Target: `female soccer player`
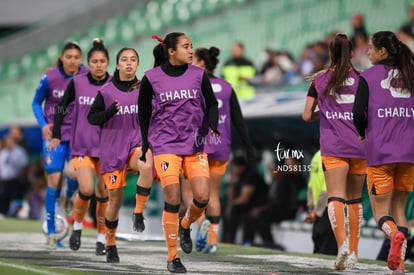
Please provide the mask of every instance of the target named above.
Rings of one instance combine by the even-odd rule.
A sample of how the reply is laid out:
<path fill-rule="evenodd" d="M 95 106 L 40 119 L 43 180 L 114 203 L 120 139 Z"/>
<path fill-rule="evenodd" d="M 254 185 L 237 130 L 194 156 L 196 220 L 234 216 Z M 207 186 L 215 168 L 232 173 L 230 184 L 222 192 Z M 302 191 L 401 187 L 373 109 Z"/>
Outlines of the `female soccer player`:
<path fill-rule="evenodd" d="M 65 160 L 69 160 L 70 154 L 69 143 L 72 118 L 71 114 L 73 106 L 69 106 L 68 110 L 56 110 L 55 108 L 62 97 L 67 86 L 70 81 L 75 75 L 88 72 L 88 69 L 81 64 L 82 52 L 77 43 L 69 42 L 64 45 L 56 67 L 47 71 L 40 81 L 32 103 L 32 109 L 39 125 L 42 130 L 43 144 L 43 154 L 45 169 L 48 175 L 48 187 L 46 192 L 45 201 L 46 214 L 48 233 L 47 240 L 47 244 L 50 249 L 56 249 L 56 235 L 55 220 L 56 202 L 60 195 L 61 181 L 62 172 L 64 168 Z M 54 150 L 48 152 L 48 147 L 52 136 L 53 120 L 55 112 L 60 112 L 63 111 L 68 112 L 62 124 L 61 144 Z M 77 183 L 67 176 L 68 190 L 67 197 L 70 197 L 77 188 Z M 42 104 L 44 101 L 44 106 L 42 111 Z"/>
<path fill-rule="evenodd" d="M 141 136 L 137 112 L 137 103 L 139 82 L 135 75 L 139 65 L 139 55 L 133 48 L 123 48 L 118 53 L 116 57 L 117 64 L 112 81 L 99 90 L 88 114 L 88 120 L 91 124 L 100 126 L 101 130 L 99 144 L 101 171 L 109 196 L 109 203 L 105 215 L 106 237 L 106 261 L 116 263 L 120 261 L 117 250 L 115 236 L 119 218 L 119 211 L 123 201 L 127 170 L 129 168 L 136 172 L 141 172 L 137 185 L 137 195 L 140 195 L 141 207 L 140 211 L 141 217 L 145 203 L 149 196 L 153 178 L 152 170 L 153 166 L 151 151 L 146 152 L 147 163 L 142 163 L 138 169 L 138 162 L 142 152 L 141 147 Z M 138 222 L 143 223 L 143 219 Z M 143 224 L 138 227 L 143 228 Z"/>
<path fill-rule="evenodd" d="M 163 189 L 165 202 L 162 222 L 168 250 L 167 269 L 173 273 L 185 273 L 186 269 L 181 262 L 177 250 L 177 234 L 179 230 L 180 246 L 185 253 L 192 253 L 192 241 L 190 235 L 190 225 L 202 215 L 209 201 L 209 169 L 205 143 L 205 139 L 208 134 L 210 125 L 214 135 L 218 136 L 218 105 L 208 77 L 204 70 L 196 66 L 191 65 L 193 57 L 192 42 L 185 34 L 174 32 L 169 34 L 155 47 L 153 52 L 155 57 L 154 68 L 146 72 L 142 80 L 138 102 L 138 108 L 143 144 L 143 154 L 150 145 L 154 155 L 154 164 Z M 180 193 L 179 176 L 181 168 L 189 180 L 193 194 L 193 200 L 184 217 L 178 221 L 178 214 L 180 203 Z"/>
<path fill-rule="evenodd" d="M 70 104 L 74 103 L 72 116 L 73 118 L 70 143 L 71 147 L 71 154 L 77 178 L 79 182 L 79 190 L 76 200 L 74 210 L 74 219 L 73 230 L 69 242 L 71 250 L 79 250 L 81 243 L 81 234 L 83 226 L 83 221 L 89 205 L 90 200 L 94 193 L 94 173 L 95 171 L 97 180 L 96 189 L 96 215 L 98 235 L 96 245 L 96 255 L 105 255 L 105 228 L 104 217 L 108 199 L 108 195 L 101 175 L 99 169 L 99 148 L 96 146 L 99 142 L 99 137 L 100 127 L 89 124 L 87 120 L 87 115 L 98 91 L 105 84 L 112 79 L 107 72 L 107 68 L 109 63 L 109 54 L 102 41 L 98 39 L 94 39 L 92 48 L 88 52 L 87 59 L 90 72 L 74 77 L 69 84 L 62 99 L 59 103 L 57 108 L 60 110 L 66 110 Z M 49 146 L 49 151 L 55 149 L 59 146 L 61 137 L 61 126 L 66 114 L 65 112 L 56 112 L 54 118 L 54 126 L 52 140 Z"/>
<path fill-rule="evenodd" d="M 361 74 L 353 111 L 354 123 L 361 139 L 365 141 L 367 149 L 367 184 L 374 216 L 378 226 L 391 241 L 391 246 L 388 256 L 388 267 L 396 274 L 404 274 L 404 261 L 408 231 L 407 221 L 404 212 L 409 192 L 413 191 L 414 165 L 414 125 L 413 121 L 414 113 L 414 55 L 407 46 L 397 39 L 396 35 L 390 31 L 380 31 L 373 34 L 370 40 L 368 53 L 370 61 L 375 65 Z"/>
<path fill-rule="evenodd" d="M 197 48 L 194 54 L 193 64 L 203 68 L 209 77 L 214 92 L 218 102 L 219 114 L 219 120 L 218 129 L 220 136 L 218 139 L 209 133 L 208 140 L 213 152 L 208 154 L 208 159 L 210 171 L 210 197 L 206 213 L 207 218 L 200 223 L 199 232 L 196 239 L 196 250 L 207 253 L 215 253 L 217 250 L 217 235 L 219 231 L 219 226 L 221 210 L 220 205 L 220 186 L 227 167 L 231 149 L 231 124 L 235 126 L 240 138 L 246 147 L 247 153 L 250 160 L 253 155 L 254 150 L 250 140 L 237 97 L 230 83 L 213 75 L 215 69 L 219 61 L 218 57 L 220 50 L 215 47 L 208 48 Z M 182 192 L 183 200 L 187 203 L 191 198 L 186 198 L 184 194 L 191 194 L 191 186 L 185 180 L 182 189 L 189 189 L 189 192 Z"/>
<path fill-rule="evenodd" d="M 359 72 L 355 70 L 351 63 L 352 51 L 352 43 L 345 34 L 337 34 L 329 45 L 330 53 L 330 63 L 329 68 L 314 75 L 309 91 L 303 115 L 304 121 L 310 121 L 320 117 L 320 144 L 323 167 L 325 171 L 328 199 L 328 213 L 332 228 L 337 242 L 338 252 L 335 264 L 336 269 L 341 270 L 354 267 L 357 263 L 358 247 L 362 215 L 362 201 L 361 197 L 362 189 L 365 178 L 366 168 L 364 144 L 358 140 L 358 135 L 353 126 L 351 113 L 359 78 Z M 347 242 L 344 206 L 347 208 L 348 227 L 349 237 Z M 320 107 L 319 111 L 315 111 L 316 106 Z"/>

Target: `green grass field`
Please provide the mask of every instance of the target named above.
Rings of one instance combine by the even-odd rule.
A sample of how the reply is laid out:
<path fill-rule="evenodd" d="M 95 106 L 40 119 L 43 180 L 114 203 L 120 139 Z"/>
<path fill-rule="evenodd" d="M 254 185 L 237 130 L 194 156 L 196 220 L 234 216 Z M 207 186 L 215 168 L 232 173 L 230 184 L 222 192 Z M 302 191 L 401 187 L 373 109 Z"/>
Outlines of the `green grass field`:
<path fill-rule="evenodd" d="M 68 248 L 68 236 L 63 241 L 65 247 L 52 251 L 46 249 L 44 236 L 41 230 L 41 222 L 15 219 L 0 219 L 0 274 L 104 274 L 170 274 L 166 269 L 166 249 L 163 241 L 130 241 L 118 240 L 117 244 L 121 263 L 117 264 L 107 264 L 104 257 L 94 255 L 95 237 L 95 230 L 85 229 L 82 238 L 82 245 L 79 251 L 73 251 Z M 253 247 L 246 247 L 234 245 L 220 244 L 218 254 L 206 254 L 194 252 L 188 255 L 180 251 L 180 256 L 189 274 L 253 274 L 258 275 L 281 274 L 391 274 L 384 262 L 362 259 L 356 269 L 345 271 L 335 271 L 333 267 L 334 257 L 322 255 L 291 253 Z M 406 264 L 407 274 L 414 274 L 414 266 Z"/>

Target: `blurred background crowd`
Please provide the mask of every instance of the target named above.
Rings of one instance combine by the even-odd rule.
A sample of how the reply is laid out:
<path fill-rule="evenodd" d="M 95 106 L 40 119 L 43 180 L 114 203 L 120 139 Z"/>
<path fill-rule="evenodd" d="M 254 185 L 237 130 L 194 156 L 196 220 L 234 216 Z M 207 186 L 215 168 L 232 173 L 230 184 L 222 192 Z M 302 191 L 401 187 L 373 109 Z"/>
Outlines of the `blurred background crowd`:
<path fill-rule="evenodd" d="M 139 52 L 141 61 L 138 76 L 151 67 L 153 58 L 151 50 L 155 43 L 150 38 L 151 34 L 161 35 L 170 31 L 182 31 L 192 38 L 195 47 L 218 46 L 222 52 L 220 65 L 217 71 L 235 87 L 253 142 L 258 152 L 256 164 L 248 164 L 238 156 L 242 149 L 236 135 L 233 145 L 234 156 L 222 186 L 224 232 L 222 236 L 222 241 L 235 242 L 236 229 L 244 227 L 242 241 L 246 245 L 253 243 L 255 234 L 259 234 L 266 246 L 282 249 L 271 237 L 270 224 L 295 219 L 307 210 L 306 198 L 308 171 L 300 170 L 274 172 L 278 164 L 275 159 L 274 150 L 277 143 L 282 141 L 287 148 L 305 150 L 304 158 L 299 160 L 286 160 L 290 166 L 302 167 L 309 164 L 312 156 L 318 149 L 318 124 L 303 125 L 300 118 L 308 84 L 305 77 L 324 68 L 329 60 L 328 44 L 335 33 L 344 32 L 350 36 L 354 44 L 353 64 L 357 68 L 363 70 L 371 66 L 367 56 L 370 33 L 384 29 L 394 31 L 400 40 L 414 50 L 414 2 L 403 0 L 394 1 L 382 0 L 351 1 L 341 0 L 240 0 L 96 1 L 90 1 L 86 4 L 77 0 L 65 1 L 61 6 L 48 0 L 39 1 L 36 7 L 23 9 L 39 16 L 26 17 L 26 21 L 12 21 L 13 14 L 21 14 L 23 1 L 2 1 L 0 28 L 0 138 L 0 215 L 34 219 L 43 219 L 44 194 L 47 186 L 40 153 L 41 136 L 32 114 L 30 104 L 39 79 L 48 67 L 53 66 L 62 44 L 70 40 L 77 41 L 85 51 L 94 37 L 102 38 L 113 56 L 117 50 L 124 46 L 132 46 Z M 258 115 L 260 107 L 249 110 L 250 104 L 269 101 L 268 95 L 279 94 L 274 104 L 282 104 L 296 100 L 300 103 L 289 108 L 293 113 L 278 115 Z M 127 187 L 125 205 L 133 204 L 135 176 L 131 176 Z M 251 232 L 245 223 L 267 221 L 258 227 L 258 232 Z M 243 188 L 253 184 L 253 190 L 246 198 Z M 152 193 L 152 200 L 161 199 Z M 152 209 L 155 215 L 159 214 L 156 209 Z M 247 175 L 253 179 L 246 182 Z M 299 97 L 293 92 L 300 92 Z M 263 111 L 271 111 L 272 107 Z"/>

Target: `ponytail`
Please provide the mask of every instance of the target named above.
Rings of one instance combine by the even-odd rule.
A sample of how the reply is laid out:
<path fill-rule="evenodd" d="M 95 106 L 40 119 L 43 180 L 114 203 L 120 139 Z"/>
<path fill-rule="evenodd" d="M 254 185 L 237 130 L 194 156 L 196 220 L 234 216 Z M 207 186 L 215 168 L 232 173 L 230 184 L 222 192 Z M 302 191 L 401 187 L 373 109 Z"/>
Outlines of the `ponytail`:
<path fill-rule="evenodd" d="M 357 72 L 353 66 L 351 62 L 351 55 L 353 48 L 352 43 L 346 34 L 337 34 L 329 44 L 330 58 L 330 63 L 329 68 L 333 68 L 334 70 L 325 90 L 324 95 L 326 98 L 332 94 L 336 97 L 340 96 L 339 95 L 339 89 L 343 86 L 348 74 L 350 68 Z"/>
<path fill-rule="evenodd" d="M 154 47 L 153 52 L 154 60 L 154 64 L 153 66 L 154 68 L 163 64 L 166 63 L 166 57 L 164 53 L 164 45 L 161 43 L 158 44 L 158 45 Z"/>
<path fill-rule="evenodd" d="M 414 55 L 408 47 L 398 39 L 394 33 L 390 31 L 380 31 L 373 34 L 371 40 L 373 45 L 378 49 L 385 48 L 392 63 L 399 71 L 397 77 L 401 79 L 402 83 L 402 89 L 408 91 L 412 96 L 414 93 Z"/>
<path fill-rule="evenodd" d="M 178 32 L 177 32 L 172 32 L 167 35 L 164 39 L 162 39 L 157 36 L 153 35 L 152 38 L 157 40 L 161 42 L 158 45 L 154 47 L 153 51 L 154 61 L 154 67 L 156 67 L 168 62 L 168 49 L 171 48 L 174 50 L 178 49 L 177 48 L 178 38 L 179 37 L 186 34 Z"/>
<path fill-rule="evenodd" d="M 409 49 L 407 45 L 399 41 L 399 53 L 396 58 L 396 66 L 399 70 L 400 72 L 400 76 L 402 80 L 404 89 L 408 90 L 411 95 L 414 95 L 414 56 L 413 52 Z"/>

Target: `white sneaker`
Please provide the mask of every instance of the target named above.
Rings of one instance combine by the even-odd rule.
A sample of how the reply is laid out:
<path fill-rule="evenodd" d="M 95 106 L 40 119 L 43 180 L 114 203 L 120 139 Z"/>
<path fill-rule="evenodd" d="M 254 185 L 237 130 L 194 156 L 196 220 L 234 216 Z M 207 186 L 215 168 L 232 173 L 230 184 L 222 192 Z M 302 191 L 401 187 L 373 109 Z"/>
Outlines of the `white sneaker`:
<path fill-rule="evenodd" d="M 349 269 L 354 269 L 358 262 L 358 258 L 355 252 L 354 251 L 350 253 L 347 258 L 347 262 L 346 267 Z"/>
<path fill-rule="evenodd" d="M 209 254 L 212 254 L 217 253 L 218 247 L 217 249 L 217 244 L 210 244 L 212 245 L 207 245 L 202 252 Z"/>
<path fill-rule="evenodd" d="M 346 241 L 339 247 L 337 257 L 334 265 L 335 269 L 340 270 L 344 270 L 346 267 L 346 262 L 348 254 L 348 246 L 346 242 Z"/>

